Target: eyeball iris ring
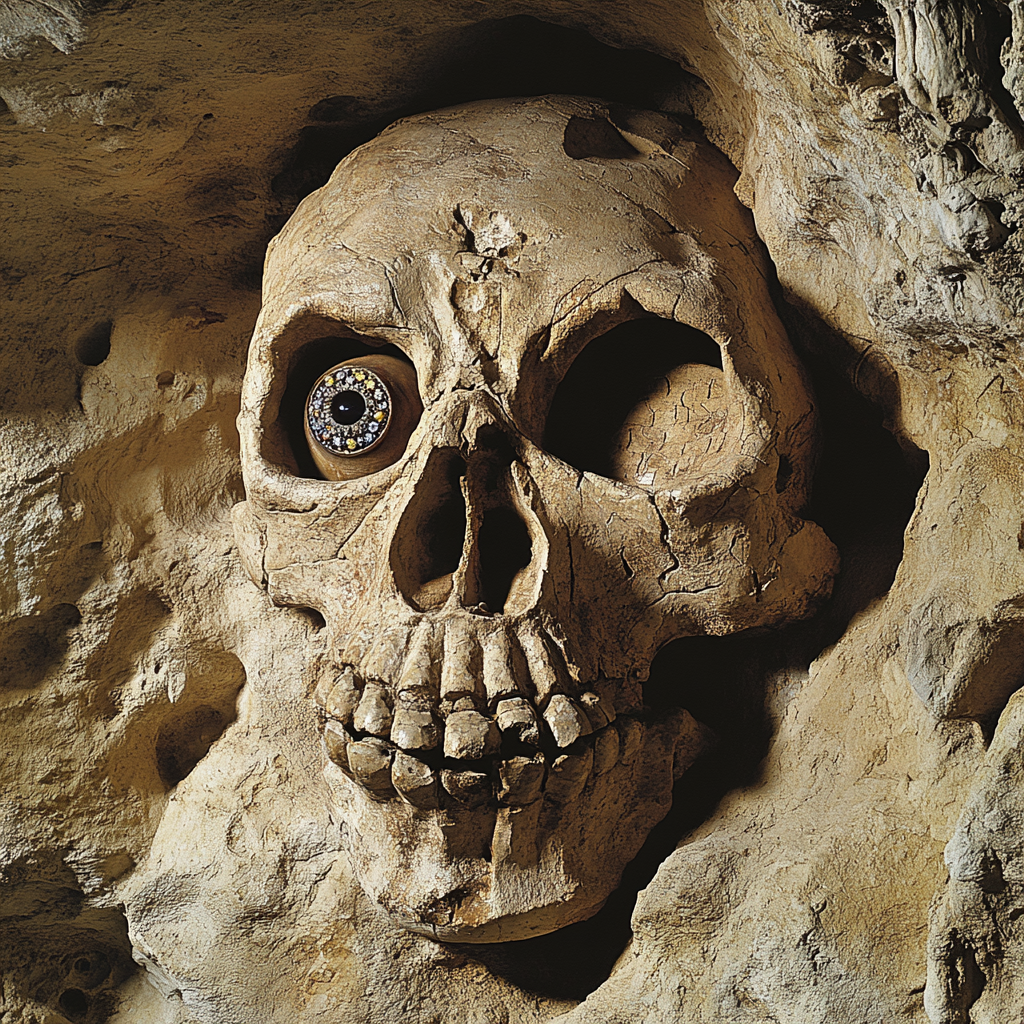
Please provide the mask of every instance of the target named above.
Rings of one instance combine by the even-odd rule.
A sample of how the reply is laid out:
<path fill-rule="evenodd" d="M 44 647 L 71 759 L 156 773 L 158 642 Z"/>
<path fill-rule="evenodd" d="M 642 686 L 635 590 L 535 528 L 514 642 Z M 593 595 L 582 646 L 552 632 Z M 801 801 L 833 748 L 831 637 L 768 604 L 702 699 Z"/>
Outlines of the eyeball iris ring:
<path fill-rule="evenodd" d="M 322 375 L 311 390 L 306 407 L 307 424 L 312 439 L 329 453 L 342 456 L 360 455 L 377 445 L 386 433 L 392 414 L 392 397 L 382 378 L 375 372 L 364 367 L 347 367 L 342 364 Z"/>

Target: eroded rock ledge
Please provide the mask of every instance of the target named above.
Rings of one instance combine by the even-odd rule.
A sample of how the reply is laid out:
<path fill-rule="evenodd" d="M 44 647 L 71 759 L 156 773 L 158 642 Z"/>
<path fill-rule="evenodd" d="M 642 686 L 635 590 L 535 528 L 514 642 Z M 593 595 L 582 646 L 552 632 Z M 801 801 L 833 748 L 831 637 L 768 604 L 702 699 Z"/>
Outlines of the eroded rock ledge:
<path fill-rule="evenodd" d="M 263 4 L 46 4 L 17 0 L 0 15 L 4 198 L 2 386 L 0 688 L 4 742 L 0 946 L 4 1010 L 12 1020 L 280 1021 L 830 1021 L 1001 1022 L 1019 1014 L 1019 707 L 1022 635 L 1020 330 L 1021 10 L 1017 1 L 689 2 L 647 11 L 624 3 Z M 275 607 L 242 568 L 229 512 L 244 496 L 235 423 L 267 243 L 344 155 L 401 116 L 493 96 L 581 94 L 673 117 L 724 152 L 769 258 L 772 299 L 813 384 L 824 437 L 807 514 L 838 545 L 841 567 L 830 602 L 811 621 L 759 634 L 678 640 L 656 659 L 642 697 L 650 705 L 684 703 L 721 741 L 677 786 L 671 811 L 601 915 L 553 936 L 479 951 L 405 934 L 364 896 L 350 873 L 345 824 L 330 812 L 312 693 L 331 652 L 318 614 Z"/>

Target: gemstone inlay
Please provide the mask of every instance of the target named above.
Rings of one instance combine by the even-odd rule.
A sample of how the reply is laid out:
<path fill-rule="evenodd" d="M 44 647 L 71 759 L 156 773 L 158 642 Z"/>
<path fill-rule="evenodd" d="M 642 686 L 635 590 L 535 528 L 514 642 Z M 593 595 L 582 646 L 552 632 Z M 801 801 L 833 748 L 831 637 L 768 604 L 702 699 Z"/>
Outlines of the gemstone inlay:
<path fill-rule="evenodd" d="M 315 442 L 330 453 L 345 456 L 361 454 L 378 443 L 386 432 L 392 414 L 392 398 L 384 382 L 374 371 L 364 368 L 355 369 L 341 365 L 322 375 L 311 390 L 306 406 L 306 415 L 310 434 Z"/>

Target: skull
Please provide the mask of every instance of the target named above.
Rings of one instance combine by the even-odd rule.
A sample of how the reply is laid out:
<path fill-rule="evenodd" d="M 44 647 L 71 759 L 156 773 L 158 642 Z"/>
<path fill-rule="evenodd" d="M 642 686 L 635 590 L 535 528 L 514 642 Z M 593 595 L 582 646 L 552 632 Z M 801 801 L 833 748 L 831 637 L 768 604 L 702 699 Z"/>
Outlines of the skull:
<path fill-rule="evenodd" d="M 771 305 L 757 235 L 730 187 L 735 173 L 716 150 L 666 117 L 576 97 L 481 102 L 402 120 L 343 160 L 328 184 L 303 202 L 268 251 L 263 306 L 250 349 L 239 422 L 247 500 L 235 509 L 236 535 L 248 570 L 278 604 L 313 607 L 325 618 L 332 655 L 316 691 L 330 792 L 349 829 L 352 862 L 363 888 L 408 927 L 443 940 L 496 941 L 546 933 L 598 910 L 671 801 L 671 785 L 713 738 L 682 709 L 656 715 L 644 706 L 642 685 L 656 650 L 676 637 L 772 626 L 807 615 L 830 590 L 836 551 L 818 526 L 801 518 L 814 446 L 814 414 L 805 380 Z M 371 410 L 388 433 L 359 433 Z M 330 421 L 331 400 L 356 427 Z"/>

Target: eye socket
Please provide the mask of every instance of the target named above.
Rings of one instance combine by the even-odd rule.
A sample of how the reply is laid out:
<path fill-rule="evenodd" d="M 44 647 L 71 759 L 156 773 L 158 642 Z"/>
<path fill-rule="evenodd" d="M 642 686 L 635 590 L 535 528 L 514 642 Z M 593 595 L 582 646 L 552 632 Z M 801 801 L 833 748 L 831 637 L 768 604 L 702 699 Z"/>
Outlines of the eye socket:
<path fill-rule="evenodd" d="M 375 447 L 385 438 L 392 419 L 393 398 L 387 385 L 379 375 L 369 368 L 339 364 L 321 376 L 312 389 L 306 402 L 304 427 L 307 439 L 314 451 L 347 458 L 357 457 Z"/>
<path fill-rule="evenodd" d="M 543 445 L 550 453 L 579 469 L 642 486 L 663 486 L 670 477 L 686 473 L 700 461 L 727 447 L 730 427 L 720 347 L 709 335 L 687 325 L 653 316 L 625 322 L 589 342 L 570 367 L 556 391 L 547 418 Z"/>
<path fill-rule="evenodd" d="M 347 360 L 332 367 L 318 378 L 309 392 L 304 409 L 303 428 L 310 455 L 321 474 L 328 480 L 350 480 L 381 470 L 401 457 L 422 412 L 413 368 L 403 360 L 388 355 L 372 354 Z"/>

